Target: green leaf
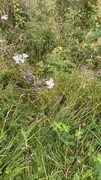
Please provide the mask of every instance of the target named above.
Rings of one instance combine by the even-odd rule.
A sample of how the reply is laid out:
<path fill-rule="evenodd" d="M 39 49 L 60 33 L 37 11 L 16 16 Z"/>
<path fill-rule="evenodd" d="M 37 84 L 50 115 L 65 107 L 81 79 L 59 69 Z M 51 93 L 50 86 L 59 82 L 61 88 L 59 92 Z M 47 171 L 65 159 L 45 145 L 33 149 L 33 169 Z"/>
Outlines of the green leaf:
<path fill-rule="evenodd" d="M 87 171 L 83 173 L 82 178 L 85 179 L 92 176 L 92 169 L 88 169 Z"/>

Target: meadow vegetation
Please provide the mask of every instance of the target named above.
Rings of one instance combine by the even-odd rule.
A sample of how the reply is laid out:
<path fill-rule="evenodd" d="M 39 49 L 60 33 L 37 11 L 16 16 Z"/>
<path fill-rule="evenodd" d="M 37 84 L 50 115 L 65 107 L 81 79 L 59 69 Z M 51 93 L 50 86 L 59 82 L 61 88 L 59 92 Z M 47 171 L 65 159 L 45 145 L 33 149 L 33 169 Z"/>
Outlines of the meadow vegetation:
<path fill-rule="evenodd" d="M 0 0 L 0 63 L 0 179 L 3 180 L 87 180 L 101 180 L 101 14 L 100 1 L 92 0 L 40 0 Z M 30 81 L 24 78 L 23 74 L 33 74 L 34 85 Z"/>

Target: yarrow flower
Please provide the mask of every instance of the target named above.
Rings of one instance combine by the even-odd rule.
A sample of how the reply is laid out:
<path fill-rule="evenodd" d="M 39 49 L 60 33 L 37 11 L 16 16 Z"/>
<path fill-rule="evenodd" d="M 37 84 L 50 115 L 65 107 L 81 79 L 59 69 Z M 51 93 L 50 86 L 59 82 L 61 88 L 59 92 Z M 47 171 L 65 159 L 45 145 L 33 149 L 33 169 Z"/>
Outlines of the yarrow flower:
<path fill-rule="evenodd" d="M 25 59 L 29 57 L 30 56 L 25 53 L 23 53 L 22 55 L 24 59 L 25 57 Z"/>
<path fill-rule="evenodd" d="M 22 55 L 15 55 L 17 56 L 13 56 L 13 60 L 14 59 L 16 64 L 19 64 L 19 62 L 24 63 L 25 59 L 22 58 Z"/>
<path fill-rule="evenodd" d="M 8 19 L 8 15 L 6 14 L 2 16 L 1 17 L 2 20 L 7 20 Z"/>
<path fill-rule="evenodd" d="M 26 54 L 21 54 L 23 55 L 19 55 L 13 56 L 13 60 L 14 59 L 16 64 L 17 64 L 21 63 L 19 62 L 24 63 L 26 58 L 30 56 Z"/>
<path fill-rule="evenodd" d="M 45 84 L 49 87 L 47 88 L 52 89 L 53 88 L 55 84 L 54 85 L 54 81 L 51 77 L 50 80 L 46 81 Z"/>

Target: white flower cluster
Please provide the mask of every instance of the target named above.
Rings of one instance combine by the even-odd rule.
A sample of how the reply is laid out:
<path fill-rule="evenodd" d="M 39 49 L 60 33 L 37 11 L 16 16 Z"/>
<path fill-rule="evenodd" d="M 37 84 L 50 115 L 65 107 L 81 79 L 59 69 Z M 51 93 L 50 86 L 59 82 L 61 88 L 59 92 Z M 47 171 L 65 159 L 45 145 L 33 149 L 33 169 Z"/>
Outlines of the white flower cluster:
<path fill-rule="evenodd" d="M 2 16 L 1 17 L 2 20 L 7 20 L 8 19 L 8 15 L 6 14 Z"/>
<path fill-rule="evenodd" d="M 24 60 L 30 56 L 24 53 L 21 55 L 19 55 L 13 56 L 13 58 L 16 64 L 19 64 L 20 62 L 23 63 L 26 61 Z"/>
<path fill-rule="evenodd" d="M 45 84 L 49 87 L 47 88 L 52 89 L 53 88 L 55 84 L 54 85 L 54 81 L 51 77 L 50 80 L 46 81 Z"/>

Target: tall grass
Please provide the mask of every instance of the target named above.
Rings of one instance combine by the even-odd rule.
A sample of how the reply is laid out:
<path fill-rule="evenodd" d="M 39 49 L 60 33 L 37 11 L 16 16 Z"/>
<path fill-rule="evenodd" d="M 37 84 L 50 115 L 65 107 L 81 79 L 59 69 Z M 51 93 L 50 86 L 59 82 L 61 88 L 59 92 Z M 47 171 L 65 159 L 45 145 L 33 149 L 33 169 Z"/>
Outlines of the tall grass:
<path fill-rule="evenodd" d="M 100 151 L 100 135 L 101 131 L 100 124 L 100 116 L 101 100 L 100 96 L 101 90 L 101 86 L 99 80 L 94 79 L 90 79 L 89 74 L 85 73 L 80 76 L 80 72 L 76 71 L 71 74 L 72 75 L 67 74 L 65 75 L 63 74 L 59 76 L 55 83 L 56 83 L 54 89 L 50 90 L 45 89 L 40 91 L 36 91 L 36 89 L 28 89 L 20 88 L 10 83 L 3 90 L 1 87 L 1 114 L 0 112 L 1 120 L 1 148 L 0 152 L 1 160 L 1 175 L 2 179 L 58 179 L 74 179 L 78 176 L 81 180 L 85 177 L 92 179 L 100 178 L 100 163 L 98 158 Z"/>

